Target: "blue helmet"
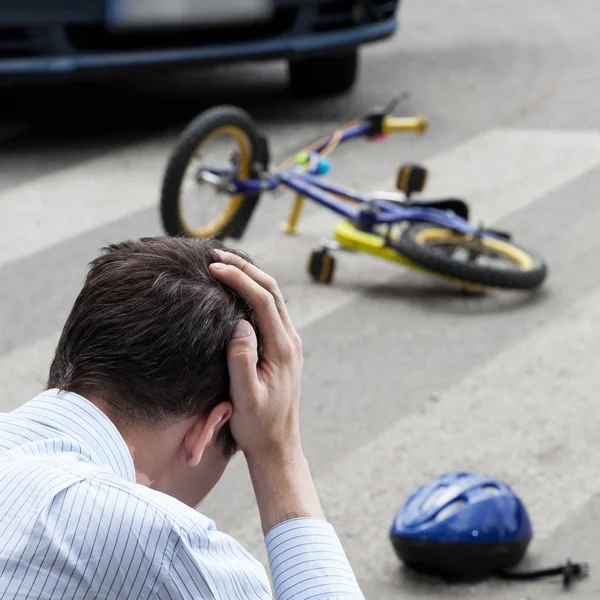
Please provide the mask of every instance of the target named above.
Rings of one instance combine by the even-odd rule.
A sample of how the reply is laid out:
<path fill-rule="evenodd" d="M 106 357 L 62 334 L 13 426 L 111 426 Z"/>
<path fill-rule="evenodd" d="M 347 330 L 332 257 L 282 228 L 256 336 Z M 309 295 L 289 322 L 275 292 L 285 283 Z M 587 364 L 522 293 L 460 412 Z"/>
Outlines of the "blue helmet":
<path fill-rule="evenodd" d="M 411 494 L 397 514 L 390 530 L 390 538 L 397 555 L 406 565 L 420 571 L 439 575 L 446 578 L 482 578 L 515 566 L 523 557 L 532 538 L 532 526 L 525 506 L 507 484 L 484 475 L 463 472 L 441 475 L 421 487 Z"/>

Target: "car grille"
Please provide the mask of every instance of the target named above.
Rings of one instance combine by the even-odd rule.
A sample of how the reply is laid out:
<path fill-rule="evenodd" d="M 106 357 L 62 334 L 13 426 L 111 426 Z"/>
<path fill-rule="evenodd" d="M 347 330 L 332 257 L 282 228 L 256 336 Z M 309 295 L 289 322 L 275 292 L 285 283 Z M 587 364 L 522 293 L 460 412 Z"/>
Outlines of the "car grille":
<path fill-rule="evenodd" d="M 296 34 L 321 33 L 383 21 L 393 17 L 400 0 L 280 0 L 274 15 L 267 23 L 217 27 L 193 27 L 175 31 L 169 28 L 159 28 L 143 31 L 114 31 L 103 24 L 103 0 L 60 0 L 55 12 L 49 11 L 46 3 L 39 0 L 3 0 L 10 3 L 9 9 L 0 8 L 0 59 L 5 59 L 55 55 L 83 52 L 119 52 L 198 47 L 256 40 Z M 32 10 L 39 4 L 39 10 Z M 52 19 L 47 15 L 52 12 Z"/>
<path fill-rule="evenodd" d="M 40 38 L 31 34 L 28 29 L 21 27 L 0 27 L 0 57 L 5 59 L 21 57 L 29 57 L 41 54 L 42 50 L 42 46 Z"/>
<path fill-rule="evenodd" d="M 322 0 L 318 3 L 315 31 L 321 32 L 347 28 L 354 26 L 388 19 L 393 16 L 397 6 L 398 0 Z"/>
<path fill-rule="evenodd" d="M 290 31 L 295 22 L 298 9 L 293 7 L 278 9 L 269 22 L 255 25 L 246 24 L 231 26 L 191 27 L 184 29 L 158 28 L 147 31 L 115 31 L 100 24 L 71 25 L 66 27 L 66 34 L 73 47 L 80 51 L 121 51 L 152 50 L 164 48 L 180 48 L 247 41 L 280 35 Z"/>

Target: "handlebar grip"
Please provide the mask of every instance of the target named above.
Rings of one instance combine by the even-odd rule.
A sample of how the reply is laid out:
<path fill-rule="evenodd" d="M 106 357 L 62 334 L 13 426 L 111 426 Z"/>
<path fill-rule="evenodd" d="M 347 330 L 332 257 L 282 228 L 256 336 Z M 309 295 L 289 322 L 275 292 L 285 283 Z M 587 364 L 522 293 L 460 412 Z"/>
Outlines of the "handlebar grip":
<path fill-rule="evenodd" d="M 385 116 L 383 120 L 382 127 L 383 133 L 406 132 L 414 132 L 423 135 L 426 131 L 428 127 L 428 121 L 422 114 L 415 117 L 405 118 Z"/>

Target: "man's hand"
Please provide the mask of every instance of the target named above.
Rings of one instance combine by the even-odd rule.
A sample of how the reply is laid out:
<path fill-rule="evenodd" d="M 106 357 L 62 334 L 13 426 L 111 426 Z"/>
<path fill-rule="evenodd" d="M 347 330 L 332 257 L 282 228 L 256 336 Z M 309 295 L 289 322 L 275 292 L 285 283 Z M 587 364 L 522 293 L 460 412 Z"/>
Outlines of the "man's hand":
<path fill-rule="evenodd" d="M 262 337 L 264 358 L 258 366 L 257 343 L 256 334 L 248 322 L 240 321 L 235 329 L 228 347 L 228 365 L 231 383 L 230 392 L 234 410 L 230 423 L 232 434 L 243 452 L 249 459 L 258 458 L 275 453 L 286 453 L 297 450 L 300 445 L 299 421 L 298 417 L 301 382 L 302 358 L 302 347 L 300 338 L 292 324 L 278 286 L 274 279 L 240 257 L 230 253 L 218 252 L 223 263 L 212 263 L 211 268 L 213 275 L 248 301 L 254 310 Z"/>
<path fill-rule="evenodd" d="M 216 251 L 222 262 L 209 265 L 212 275 L 247 300 L 254 310 L 263 345 L 263 359 L 258 363 L 256 335 L 249 323 L 242 321 L 237 325 L 228 348 L 228 364 L 231 382 L 230 394 L 233 405 L 233 412 L 230 423 L 232 434 L 247 459 L 265 532 L 277 523 L 290 518 L 308 516 L 323 518 L 322 511 L 301 445 L 299 425 L 299 404 L 301 384 L 302 356 L 301 340 L 293 326 L 278 286 L 274 279 L 240 257 L 231 253 Z"/>

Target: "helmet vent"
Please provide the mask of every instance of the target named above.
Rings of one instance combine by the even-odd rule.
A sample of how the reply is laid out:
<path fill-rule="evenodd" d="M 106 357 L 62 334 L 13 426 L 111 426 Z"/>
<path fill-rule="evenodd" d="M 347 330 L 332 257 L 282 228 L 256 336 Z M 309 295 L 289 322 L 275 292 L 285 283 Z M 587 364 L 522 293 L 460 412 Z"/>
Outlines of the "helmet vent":
<path fill-rule="evenodd" d="M 481 488 L 482 493 L 488 496 L 496 496 L 501 494 L 501 493 L 500 489 L 496 486 L 492 484 L 487 484 Z"/>
<path fill-rule="evenodd" d="M 436 505 L 446 492 L 448 486 L 444 485 L 440 485 L 424 500 L 421 506 L 421 510 L 425 512 L 435 508 Z"/>
<path fill-rule="evenodd" d="M 435 519 L 437 521 L 441 521 L 453 515 L 454 514 L 467 503 L 465 499 L 461 498 L 458 498 L 445 506 L 436 514 Z"/>

